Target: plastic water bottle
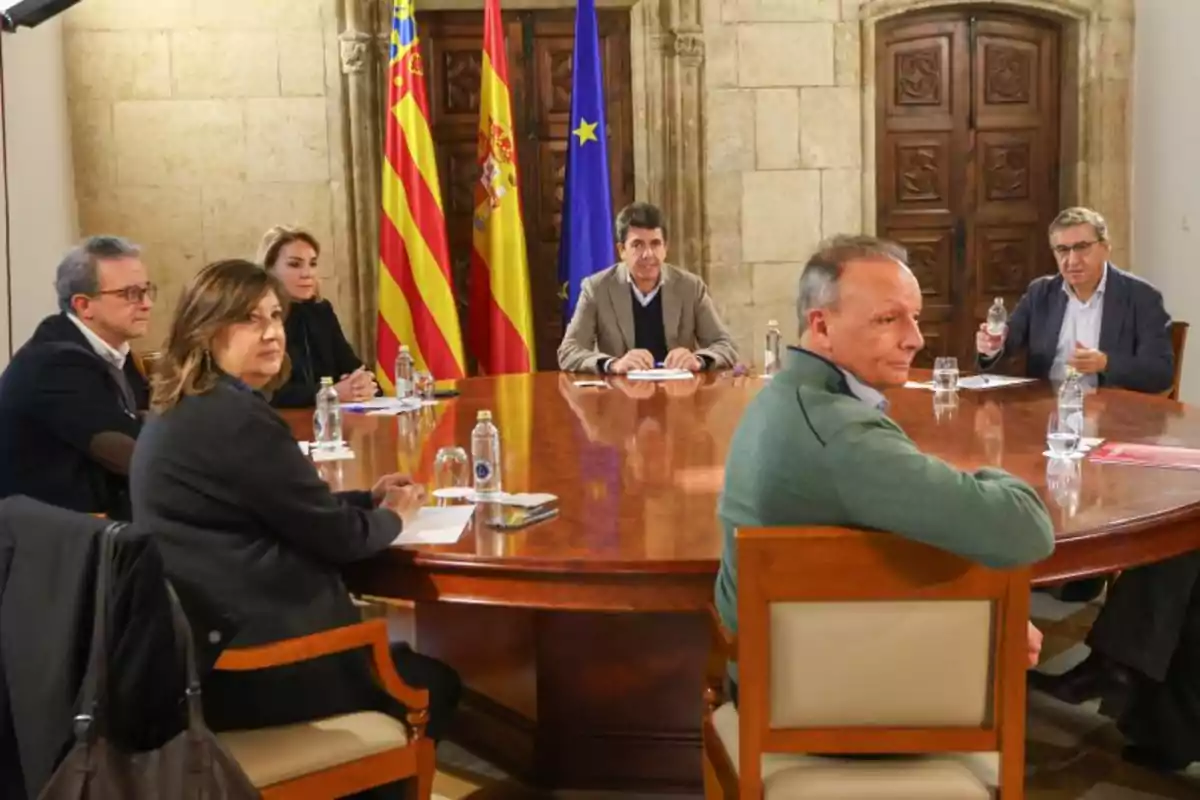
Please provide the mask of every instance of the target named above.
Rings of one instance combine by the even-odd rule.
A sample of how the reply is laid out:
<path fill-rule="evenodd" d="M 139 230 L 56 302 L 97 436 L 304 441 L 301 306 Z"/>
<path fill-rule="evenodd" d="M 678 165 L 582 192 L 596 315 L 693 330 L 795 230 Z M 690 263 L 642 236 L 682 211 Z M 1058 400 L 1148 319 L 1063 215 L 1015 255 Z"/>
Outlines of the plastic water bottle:
<path fill-rule="evenodd" d="M 1008 315 L 1002 298 L 997 297 L 988 312 L 987 319 L 987 333 L 992 336 L 1004 336 Z"/>
<path fill-rule="evenodd" d="M 414 362 L 407 345 L 401 345 L 394 364 L 394 373 L 395 395 L 397 399 L 407 399 L 412 397 L 414 393 Z"/>
<path fill-rule="evenodd" d="M 764 369 L 764 375 L 773 375 L 779 372 L 782 366 L 781 361 L 781 335 L 778 322 L 774 320 L 769 320 L 765 340 Z"/>
<path fill-rule="evenodd" d="M 501 447 L 499 431 L 492 421 L 492 416 L 490 410 L 480 410 L 477 416 L 477 423 L 472 433 L 472 460 L 474 479 L 474 490 L 477 495 L 489 496 L 502 494 L 501 462 Z"/>
<path fill-rule="evenodd" d="M 1084 390 L 1081 382 L 1078 377 L 1071 376 L 1064 380 L 1060 387 L 1057 402 L 1059 418 L 1064 424 L 1069 425 L 1078 436 L 1082 436 L 1084 431 Z"/>
<path fill-rule="evenodd" d="M 324 451 L 332 451 L 340 447 L 342 440 L 342 412 L 339 398 L 331 377 L 322 377 L 315 400 L 314 423 L 314 448 Z"/>

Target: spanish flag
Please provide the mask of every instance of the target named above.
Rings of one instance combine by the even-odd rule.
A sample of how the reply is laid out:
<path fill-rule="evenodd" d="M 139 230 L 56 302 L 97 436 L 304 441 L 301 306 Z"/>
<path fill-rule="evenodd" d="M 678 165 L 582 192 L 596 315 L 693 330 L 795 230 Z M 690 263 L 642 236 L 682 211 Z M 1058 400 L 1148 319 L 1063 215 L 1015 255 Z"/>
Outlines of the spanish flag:
<path fill-rule="evenodd" d="M 477 158 L 481 173 L 475 192 L 475 202 L 470 301 L 471 317 L 469 328 L 470 344 L 482 374 L 530 372 L 534 364 L 533 320 L 526 248 L 521 207 L 512 107 L 508 81 L 508 69 L 499 0 L 486 0 Z"/>
<path fill-rule="evenodd" d="M 464 377 L 464 355 L 451 270 L 441 192 L 430 125 L 424 73 L 414 14 L 414 0 L 394 0 L 389 69 L 389 97 L 382 188 L 382 210 L 380 228 L 380 285 L 376 374 L 386 392 L 393 387 L 394 362 L 400 344 L 408 345 L 418 368 L 426 369 L 438 380 Z"/>

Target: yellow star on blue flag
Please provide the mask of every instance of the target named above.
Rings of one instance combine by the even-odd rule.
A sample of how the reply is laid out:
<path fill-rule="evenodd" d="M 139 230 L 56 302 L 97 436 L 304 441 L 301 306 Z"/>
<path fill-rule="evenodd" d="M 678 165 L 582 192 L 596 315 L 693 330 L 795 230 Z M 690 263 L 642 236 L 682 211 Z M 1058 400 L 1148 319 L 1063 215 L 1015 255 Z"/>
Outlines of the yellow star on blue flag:
<path fill-rule="evenodd" d="M 588 123 L 586 119 L 581 118 L 579 125 L 576 129 L 571 132 L 578 138 L 578 143 L 582 148 L 582 145 L 590 141 L 595 142 L 599 141 L 596 135 L 597 122 Z"/>

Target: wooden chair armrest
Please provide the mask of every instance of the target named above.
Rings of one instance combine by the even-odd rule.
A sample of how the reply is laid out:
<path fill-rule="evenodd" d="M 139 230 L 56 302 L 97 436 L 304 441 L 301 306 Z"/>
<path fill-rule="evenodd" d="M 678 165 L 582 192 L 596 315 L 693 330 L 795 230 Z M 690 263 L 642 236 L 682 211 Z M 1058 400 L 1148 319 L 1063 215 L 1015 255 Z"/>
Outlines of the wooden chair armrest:
<path fill-rule="evenodd" d="M 391 656 L 386 624 L 381 618 L 254 647 L 226 649 L 219 657 L 213 669 L 223 671 L 250 671 L 288 665 L 365 647 L 371 648 L 376 673 L 385 690 L 409 709 L 409 722 L 416 724 L 414 716 L 419 717 L 422 725 L 428 708 L 428 690 L 411 687 L 402 681 L 396 672 Z"/>
<path fill-rule="evenodd" d="M 737 662 L 737 637 L 724 624 L 714 604 L 709 603 L 708 608 L 708 614 L 714 645 L 723 657 L 728 661 Z"/>

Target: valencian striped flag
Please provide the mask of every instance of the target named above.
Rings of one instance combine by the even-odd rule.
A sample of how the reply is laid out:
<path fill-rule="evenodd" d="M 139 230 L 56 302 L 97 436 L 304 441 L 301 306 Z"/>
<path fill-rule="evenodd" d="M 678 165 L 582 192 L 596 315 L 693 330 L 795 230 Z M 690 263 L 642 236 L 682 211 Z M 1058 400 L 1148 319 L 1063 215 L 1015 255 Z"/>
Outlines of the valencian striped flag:
<path fill-rule="evenodd" d="M 418 367 L 429 370 L 437 380 L 464 377 L 464 357 L 448 249 L 445 220 L 438 177 L 413 0 L 394 0 L 389 71 L 389 97 L 382 185 L 382 211 L 380 225 L 380 281 L 376 375 L 386 391 L 392 389 L 395 357 L 400 344 L 408 345 Z"/>
<path fill-rule="evenodd" d="M 570 121 L 571 130 L 568 148 L 559 257 L 559 278 L 562 283 L 561 295 L 565 301 L 564 320 L 569 322 L 574 312 L 584 278 L 615 263 L 614 240 L 605 115 L 605 105 L 600 57 L 595 0 L 579 0 L 576 13 Z"/>
<path fill-rule="evenodd" d="M 532 371 L 534 362 L 533 320 L 526 249 L 520 198 L 512 108 L 508 79 L 508 69 L 499 0 L 486 0 L 477 157 L 481 173 L 475 192 L 475 204 L 471 277 L 469 341 L 482 373 L 494 374 Z"/>

